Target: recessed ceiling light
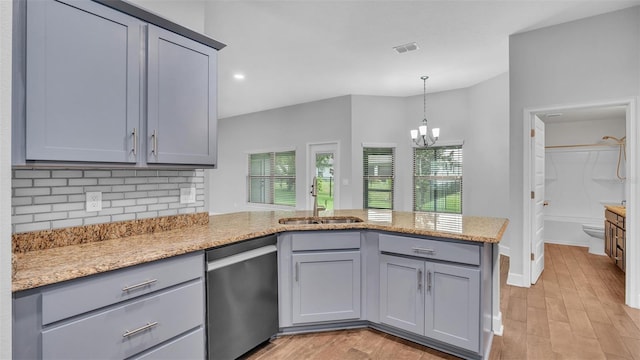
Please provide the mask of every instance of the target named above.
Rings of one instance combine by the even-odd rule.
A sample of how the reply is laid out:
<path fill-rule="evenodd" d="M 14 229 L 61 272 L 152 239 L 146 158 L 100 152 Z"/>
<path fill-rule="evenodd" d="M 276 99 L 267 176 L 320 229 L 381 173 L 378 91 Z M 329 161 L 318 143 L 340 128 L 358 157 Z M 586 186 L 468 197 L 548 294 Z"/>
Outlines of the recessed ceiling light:
<path fill-rule="evenodd" d="M 238 80 L 243 80 L 245 79 L 245 75 L 240 73 L 237 73 L 233 75 L 234 78 Z"/>

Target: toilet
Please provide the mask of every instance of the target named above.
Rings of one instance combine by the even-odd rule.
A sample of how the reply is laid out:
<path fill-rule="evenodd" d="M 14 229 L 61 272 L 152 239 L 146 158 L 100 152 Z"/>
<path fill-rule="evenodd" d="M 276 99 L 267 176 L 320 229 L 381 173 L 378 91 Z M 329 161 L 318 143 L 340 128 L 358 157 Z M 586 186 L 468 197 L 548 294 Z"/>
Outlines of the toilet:
<path fill-rule="evenodd" d="M 589 253 L 600 255 L 605 255 L 604 250 L 604 241 L 605 235 L 604 228 L 604 224 L 582 224 L 582 228 L 585 233 L 590 236 L 589 247 Z"/>

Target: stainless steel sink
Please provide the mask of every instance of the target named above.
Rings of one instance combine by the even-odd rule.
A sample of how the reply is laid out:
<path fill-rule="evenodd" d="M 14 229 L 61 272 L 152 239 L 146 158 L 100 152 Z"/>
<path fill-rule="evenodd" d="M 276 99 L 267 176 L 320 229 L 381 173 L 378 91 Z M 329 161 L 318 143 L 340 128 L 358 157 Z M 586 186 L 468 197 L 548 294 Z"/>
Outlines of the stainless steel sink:
<path fill-rule="evenodd" d="M 279 224 L 292 225 L 319 224 L 335 224 L 356 223 L 363 222 L 363 220 L 357 217 L 349 216 L 332 216 L 330 217 L 305 217 L 283 218 L 279 219 Z"/>

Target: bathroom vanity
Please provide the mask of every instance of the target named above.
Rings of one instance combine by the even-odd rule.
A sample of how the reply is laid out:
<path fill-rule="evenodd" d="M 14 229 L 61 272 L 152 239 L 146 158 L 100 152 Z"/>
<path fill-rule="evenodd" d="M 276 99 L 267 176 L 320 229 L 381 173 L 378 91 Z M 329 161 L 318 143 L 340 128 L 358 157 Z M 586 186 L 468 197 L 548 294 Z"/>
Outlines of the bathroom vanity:
<path fill-rule="evenodd" d="M 626 267 L 625 258 L 625 252 L 626 232 L 625 228 L 626 216 L 626 208 L 623 206 L 605 206 L 605 243 L 604 248 L 606 255 L 610 257 L 620 269 L 624 272 Z"/>

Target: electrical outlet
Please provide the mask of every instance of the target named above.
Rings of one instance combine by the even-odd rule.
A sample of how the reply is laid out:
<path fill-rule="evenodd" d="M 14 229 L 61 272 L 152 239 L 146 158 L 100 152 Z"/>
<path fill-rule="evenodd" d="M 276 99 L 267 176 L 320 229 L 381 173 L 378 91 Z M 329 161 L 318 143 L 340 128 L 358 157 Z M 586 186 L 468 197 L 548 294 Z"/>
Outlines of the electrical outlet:
<path fill-rule="evenodd" d="M 181 188 L 180 191 L 180 203 L 182 204 L 186 204 L 195 203 L 196 201 L 196 191 L 195 187 L 191 187 L 187 188 Z"/>
<path fill-rule="evenodd" d="M 102 193 L 100 192 L 86 192 L 86 211 L 89 212 L 94 212 L 101 211 L 102 209 Z"/>

